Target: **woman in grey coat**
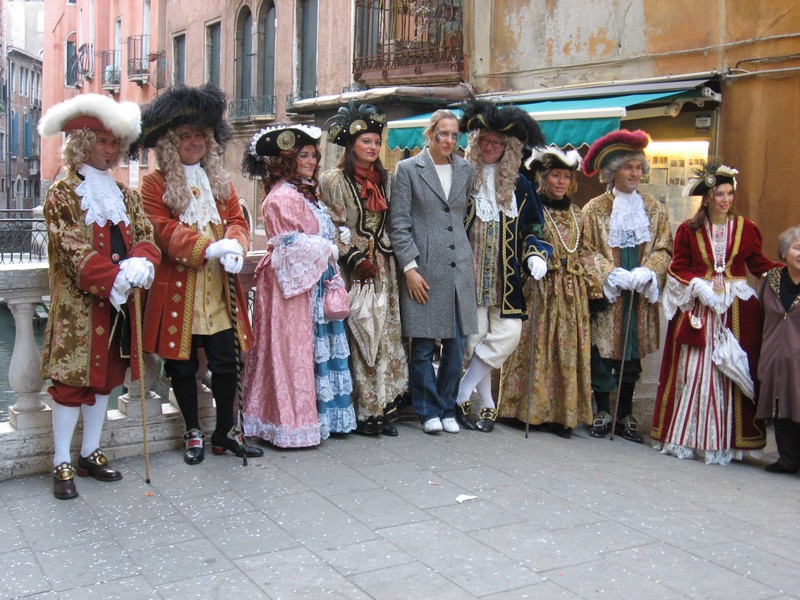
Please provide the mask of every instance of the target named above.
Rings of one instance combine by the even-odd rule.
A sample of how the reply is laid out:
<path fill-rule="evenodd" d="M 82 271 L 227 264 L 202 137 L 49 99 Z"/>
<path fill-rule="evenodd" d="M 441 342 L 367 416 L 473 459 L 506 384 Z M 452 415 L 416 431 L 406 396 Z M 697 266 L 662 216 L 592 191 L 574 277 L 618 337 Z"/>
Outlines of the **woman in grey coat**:
<path fill-rule="evenodd" d="M 411 338 L 411 352 L 409 369 L 412 403 L 426 433 L 448 432 L 457 434 L 459 427 L 455 420 L 455 402 L 460 380 L 466 336 L 477 333 L 477 313 L 472 250 L 466 233 L 465 222 L 474 172 L 472 165 L 454 153 L 459 135 L 458 119 L 450 110 L 439 110 L 432 114 L 426 133 L 428 144 L 421 154 L 398 163 L 392 187 L 392 203 L 389 216 L 389 233 L 400 270 L 405 274 L 401 281 L 401 314 L 403 335 Z M 438 377 L 432 365 L 437 338 L 443 343 Z"/>

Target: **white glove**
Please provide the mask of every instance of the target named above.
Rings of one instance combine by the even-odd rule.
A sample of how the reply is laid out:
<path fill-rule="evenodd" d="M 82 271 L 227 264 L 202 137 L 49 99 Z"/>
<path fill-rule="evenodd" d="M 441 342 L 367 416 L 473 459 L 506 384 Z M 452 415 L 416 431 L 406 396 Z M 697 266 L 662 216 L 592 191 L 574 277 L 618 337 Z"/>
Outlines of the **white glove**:
<path fill-rule="evenodd" d="M 715 309 L 720 299 L 718 295 L 713 290 L 710 284 L 706 281 L 699 278 L 694 278 L 691 283 L 694 296 L 704 305 L 710 308 Z"/>
<path fill-rule="evenodd" d="M 527 266 L 533 278 L 538 281 L 544 277 L 548 270 L 546 261 L 540 257 L 535 255 L 529 257 L 527 260 Z"/>
<path fill-rule="evenodd" d="M 221 258 L 224 254 L 233 253 L 243 257 L 243 250 L 238 241 L 231 239 L 224 238 L 210 244 L 205 253 L 205 258 L 209 260 Z"/>
<path fill-rule="evenodd" d="M 348 245 L 352 238 L 352 234 L 349 228 L 344 226 L 338 227 L 339 234 L 339 238 L 342 244 Z"/>
<path fill-rule="evenodd" d="M 118 311 L 121 310 L 121 306 L 126 303 L 131 290 L 131 285 L 127 278 L 123 269 L 121 269 L 115 279 L 110 295 L 110 300 L 112 304 Z"/>
<path fill-rule="evenodd" d="M 631 289 L 631 272 L 621 268 L 616 268 L 607 277 L 603 285 L 603 290 L 604 294 L 609 301 L 613 303 L 616 302 L 621 290 L 627 290 Z"/>
<path fill-rule="evenodd" d="M 339 253 L 338 246 L 335 244 L 331 244 L 330 249 L 330 251 L 329 262 L 333 263 L 337 262 L 339 257 Z"/>
<path fill-rule="evenodd" d="M 226 272 L 230 274 L 238 274 L 242 269 L 244 262 L 243 256 L 233 253 L 228 253 L 220 257 L 220 262 Z"/>
<path fill-rule="evenodd" d="M 143 257 L 131 257 L 133 258 L 122 260 L 119 264 L 121 271 L 131 286 L 149 289 L 154 278 L 154 267 L 152 263 Z"/>
<path fill-rule="evenodd" d="M 654 272 L 645 267 L 635 267 L 630 273 L 630 279 L 631 289 L 639 292 L 644 293 L 651 282 L 653 278 Z"/>

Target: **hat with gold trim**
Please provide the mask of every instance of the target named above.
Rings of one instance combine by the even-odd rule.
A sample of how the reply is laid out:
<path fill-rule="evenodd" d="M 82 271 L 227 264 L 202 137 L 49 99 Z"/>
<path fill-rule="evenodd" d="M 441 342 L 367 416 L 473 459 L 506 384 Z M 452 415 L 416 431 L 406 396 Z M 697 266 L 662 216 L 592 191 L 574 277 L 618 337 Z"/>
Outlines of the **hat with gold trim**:
<path fill-rule="evenodd" d="M 534 148 L 531 156 L 525 161 L 524 165 L 526 169 L 534 171 L 541 171 L 553 169 L 567 169 L 572 171 L 581 169 L 582 160 L 578 151 L 573 149 L 565 152 L 556 145 L 550 145 L 548 146 Z"/>
<path fill-rule="evenodd" d="M 386 124 L 386 116 L 373 105 L 365 103 L 357 105 L 354 101 L 350 101 L 347 106 L 340 107 L 335 115 L 330 118 L 325 125 L 329 125 L 328 134 L 328 141 L 340 146 L 345 146 L 363 133 L 375 133 L 380 136 Z"/>
<path fill-rule="evenodd" d="M 703 196 L 712 189 L 723 184 L 731 184 L 735 191 L 737 184 L 735 176 L 739 173 L 737 169 L 715 162 L 708 162 L 695 169 L 694 176 L 689 179 L 681 194 L 685 197 L 692 196 Z"/>
<path fill-rule="evenodd" d="M 463 113 L 459 124 L 461 132 L 467 132 L 475 130 L 483 130 L 494 133 L 515 137 L 524 144 L 531 146 L 544 146 L 546 142 L 542 133 L 537 123 L 527 112 L 515 105 L 498 106 L 493 102 L 472 97 L 465 101 L 461 107 Z"/>
<path fill-rule="evenodd" d="M 284 151 L 309 145 L 318 145 L 322 135 L 322 131 L 319 127 L 300 124 L 280 124 L 267 127 L 254 134 L 249 145 L 245 151 L 242 161 L 242 171 L 244 175 L 256 178 L 262 178 L 266 176 L 265 157 L 278 157 Z"/>
<path fill-rule="evenodd" d="M 609 133 L 595 140 L 587 152 L 583 161 L 583 173 L 590 178 L 612 161 L 619 159 L 629 160 L 635 158 L 640 158 L 647 161 L 643 151 L 650 142 L 650 137 L 645 131 L 641 130 L 630 131 L 626 129 L 621 129 Z"/>

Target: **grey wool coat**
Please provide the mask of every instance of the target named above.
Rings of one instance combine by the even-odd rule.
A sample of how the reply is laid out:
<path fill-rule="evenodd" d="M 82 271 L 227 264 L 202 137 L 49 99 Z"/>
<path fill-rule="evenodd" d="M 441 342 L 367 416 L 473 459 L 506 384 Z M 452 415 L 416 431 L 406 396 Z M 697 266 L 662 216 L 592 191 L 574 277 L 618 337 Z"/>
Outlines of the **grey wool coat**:
<path fill-rule="evenodd" d="M 427 149 L 416 156 L 402 161 L 397 164 L 391 192 L 392 201 L 389 211 L 388 230 L 400 271 L 402 332 L 404 336 L 424 338 L 455 338 L 455 318 L 458 317 L 462 335 L 469 335 L 478 333 L 476 296 L 473 268 L 473 256 L 465 226 L 465 221 L 474 175 L 474 167 L 460 156 L 450 156 L 453 167 L 451 191 L 446 199 L 430 153 Z M 429 300 L 425 305 L 416 302 L 409 297 L 403 270 L 412 260 L 416 260 L 419 272 L 431 288 L 428 290 Z"/>

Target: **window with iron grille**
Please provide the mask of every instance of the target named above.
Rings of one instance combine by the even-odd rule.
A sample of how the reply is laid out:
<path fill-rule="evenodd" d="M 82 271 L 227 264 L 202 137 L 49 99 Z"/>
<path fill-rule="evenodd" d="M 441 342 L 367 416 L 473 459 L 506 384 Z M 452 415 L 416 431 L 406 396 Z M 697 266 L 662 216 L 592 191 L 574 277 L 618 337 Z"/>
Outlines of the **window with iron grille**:
<path fill-rule="evenodd" d="M 383 78 L 390 78 L 394 75 L 444 77 L 450 71 L 451 77 L 459 77 L 463 69 L 463 45 L 462 36 L 463 0 L 355 0 L 355 30 L 353 70 L 355 79 L 360 80 L 365 73 L 374 72 L 381 73 Z"/>

